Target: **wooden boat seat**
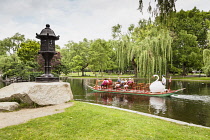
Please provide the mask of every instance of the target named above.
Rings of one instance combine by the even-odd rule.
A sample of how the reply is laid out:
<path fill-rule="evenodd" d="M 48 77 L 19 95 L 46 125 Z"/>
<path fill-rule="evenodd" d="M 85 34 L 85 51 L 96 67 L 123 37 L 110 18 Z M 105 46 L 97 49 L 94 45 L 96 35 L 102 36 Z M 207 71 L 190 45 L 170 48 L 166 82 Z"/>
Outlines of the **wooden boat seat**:
<path fill-rule="evenodd" d="M 145 84 L 146 83 L 139 83 L 137 84 L 135 89 L 138 90 L 148 90 L 149 92 L 149 86 L 150 84 L 149 83 Z"/>
<path fill-rule="evenodd" d="M 137 83 L 136 82 L 132 83 L 131 88 L 131 89 L 135 90 L 137 86 Z"/>
<path fill-rule="evenodd" d="M 143 90 L 144 84 L 145 83 L 138 83 L 136 86 L 136 90 Z"/>

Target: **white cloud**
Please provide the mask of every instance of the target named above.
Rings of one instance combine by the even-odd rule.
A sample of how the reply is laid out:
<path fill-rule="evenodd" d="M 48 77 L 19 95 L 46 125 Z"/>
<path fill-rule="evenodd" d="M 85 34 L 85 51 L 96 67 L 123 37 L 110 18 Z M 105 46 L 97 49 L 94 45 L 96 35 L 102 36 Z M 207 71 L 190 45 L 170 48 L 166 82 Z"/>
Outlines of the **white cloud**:
<path fill-rule="evenodd" d="M 182 9 L 185 10 L 190 10 L 194 8 L 195 7 L 198 9 L 205 11 L 209 11 L 210 10 L 209 6 L 210 4 L 210 0 L 177 0 L 176 5 L 176 7 L 178 11 Z"/>
<path fill-rule="evenodd" d="M 4 38 L 13 36 L 14 34 L 18 32 L 25 35 L 26 38 L 35 39 L 35 34 L 40 32 L 44 27 L 45 29 L 45 24 L 50 24 L 56 35 L 60 35 L 60 39 L 55 43 L 62 47 L 71 40 L 76 42 L 80 41 L 84 38 L 90 39 L 102 38 L 107 39 L 111 39 L 111 29 L 113 25 L 120 24 L 123 26 L 123 32 L 126 32 L 130 24 L 137 24 L 139 20 L 145 17 L 148 17 L 148 13 L 145 11 L 143 16 L 137 9 L 138 7 L 138 0 L 58 0 L 17 0 L 5 0 L 7 1 L 0 0 L 1 5 L 0 6 L 1 10 L 0 17 L 1 21 L 0 32 L 0 40 Z M 197 8 L 206 10 L 207 6 L 210 5 L 208 0 L 201 0 L 206 2 L 204 3 L 200 0 L 177 0 L 177 10 L 181 6 L 192 9 L 194 6 L 198 6 Z M 144 0 L 145 4 L 145 10 L 147 4 L 146 0 Z M 193 7 L 189 6 L 195 4 Z"/>

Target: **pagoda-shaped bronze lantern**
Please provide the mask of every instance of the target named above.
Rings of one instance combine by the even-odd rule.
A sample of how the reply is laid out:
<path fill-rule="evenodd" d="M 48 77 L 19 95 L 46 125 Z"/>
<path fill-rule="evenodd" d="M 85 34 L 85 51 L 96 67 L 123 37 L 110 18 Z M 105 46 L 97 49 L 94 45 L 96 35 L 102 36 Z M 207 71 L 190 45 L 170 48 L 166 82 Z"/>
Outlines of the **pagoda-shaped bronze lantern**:
<path fill-rule="evenodd" d="M 36 38 L 40 39 L 41 41 L 41 45 L 39 53 L 40 54 L 42 55 L 45 61 L 45 64 L 44 69 L 45 73 L 39 77 L 36 77 L 36 81 L 39 82 L 58 82 L 59 80 L 59 78 L 58 77 L 54 77 L 51 73 L 51 65 L 50 63 L 53 57 L 56 53 L 55 48 L 55 41 L 58 40 L 59 40 L 59 36 L 56 36 L 53 30 L 50 29 L 50 25 L 48 24 L 46 24 L 46 28 L 42 30 L 40 34 L 37 34 L 36 32 Z"/>

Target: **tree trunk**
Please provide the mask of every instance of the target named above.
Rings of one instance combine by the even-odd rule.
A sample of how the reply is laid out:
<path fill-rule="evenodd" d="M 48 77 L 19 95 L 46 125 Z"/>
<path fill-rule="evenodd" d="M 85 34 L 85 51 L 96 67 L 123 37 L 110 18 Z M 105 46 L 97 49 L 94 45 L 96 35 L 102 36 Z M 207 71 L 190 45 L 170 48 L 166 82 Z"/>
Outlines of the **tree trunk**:
<path fill-rule="evenodd" d="M 185 63 L 183 63 L 182 68 L 182 75 L 185 76 L 187 75 L 186 71 L 187 73 L 186 68 L 186 67 Z"/>
<path fill-rule="evenodd" d="M 82 67 L 81 72 L 82 70 L 82 76 L 85 76 L 84 71 L 85 73 L 85 69 L 88 65 L 87 63 L 86 65 Z"/>
<path fill-rule="evenodd" d="M 83 76 L 85 76 L 84 72 L 85 68 L 83 68 L 81 69 L 82 75 Z"/>
<path fill-rule="evenodd" d="M 137 65 L 135 61 L 135 56 L 132 60 L 132 65 L 134 68 L 134 76 L 137 77 Z"/>

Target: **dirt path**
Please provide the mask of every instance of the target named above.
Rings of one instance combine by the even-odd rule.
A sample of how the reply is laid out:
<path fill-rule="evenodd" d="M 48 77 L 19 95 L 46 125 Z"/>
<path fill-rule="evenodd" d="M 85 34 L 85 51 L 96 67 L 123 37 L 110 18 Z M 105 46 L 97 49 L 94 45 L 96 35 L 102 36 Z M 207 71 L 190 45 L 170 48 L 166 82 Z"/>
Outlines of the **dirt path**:
<path fill-rule="evenodd" d="M 73 103 L 71 102 L 67 103 L 57 105 L 51 106 L 50 106 L 39 108 L 27 109 L 23 109 L 19 111 L 9 112 L 0 112 L 0 129 L 8 126 L 22 124 L 20 123 L 24 123 L 32 119 L 45 116 L 59 113 L 64 112 L 64 109 L 73 105 Z"/>

